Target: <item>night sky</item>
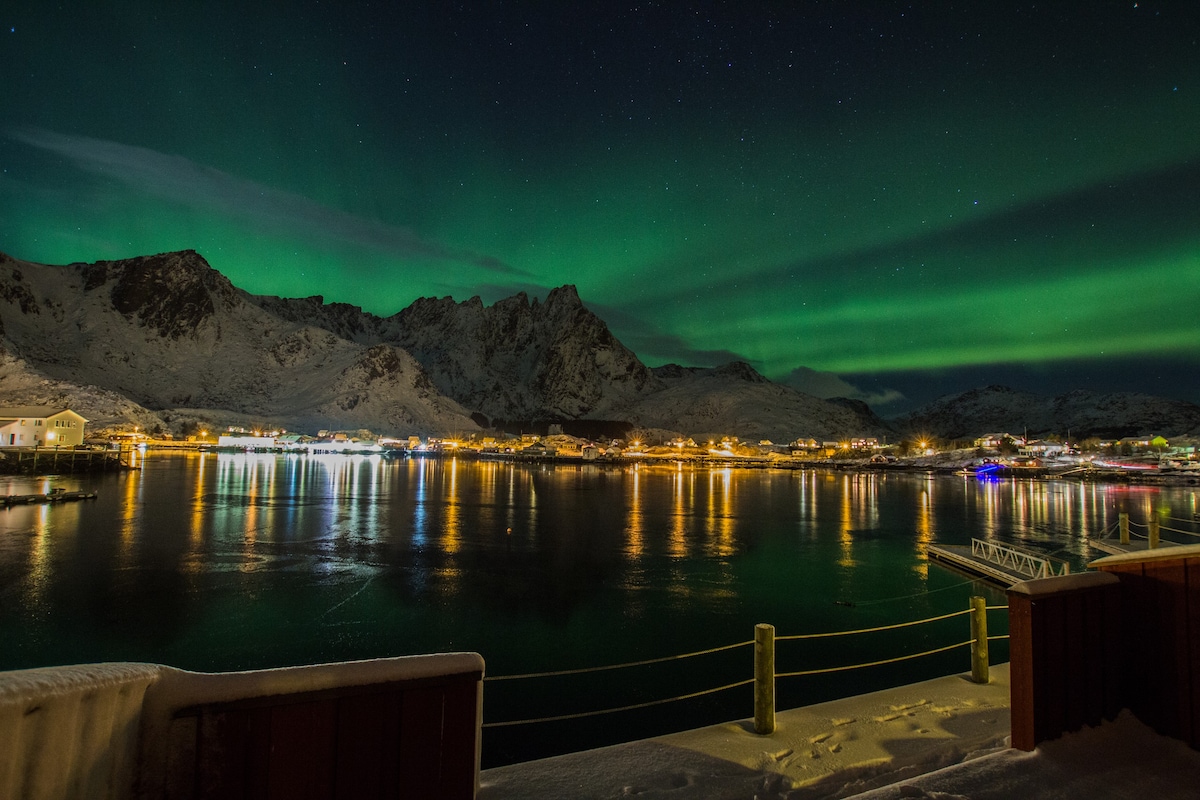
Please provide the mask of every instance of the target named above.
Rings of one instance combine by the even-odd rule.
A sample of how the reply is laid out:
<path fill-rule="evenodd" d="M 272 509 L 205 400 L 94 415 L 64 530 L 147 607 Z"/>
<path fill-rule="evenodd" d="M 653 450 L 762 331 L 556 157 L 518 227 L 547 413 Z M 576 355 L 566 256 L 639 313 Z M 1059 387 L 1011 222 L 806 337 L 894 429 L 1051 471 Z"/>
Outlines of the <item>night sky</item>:
<path fill-rule="evenodd" d="M 179 2 L 9 2 L 0 17 L 0 250 L 18 258 L 58 264 L 195 248 L 238 286 L 254 293 L 297 297 L 318 294 L 389 316 L 421 296 L 481 297 L 488 303 L 522 290 L 537 298 L 567 282 L 646 363 L 710 366 L 742 358 L 768 376 L 821 396 L 856 395 L 887 415 L 947 392 L 995 383 L 1051 394 L 1074 388 L 1141 391 L 1200 402 L 1200 4 L 1145 2 L 603 2 Z"/>

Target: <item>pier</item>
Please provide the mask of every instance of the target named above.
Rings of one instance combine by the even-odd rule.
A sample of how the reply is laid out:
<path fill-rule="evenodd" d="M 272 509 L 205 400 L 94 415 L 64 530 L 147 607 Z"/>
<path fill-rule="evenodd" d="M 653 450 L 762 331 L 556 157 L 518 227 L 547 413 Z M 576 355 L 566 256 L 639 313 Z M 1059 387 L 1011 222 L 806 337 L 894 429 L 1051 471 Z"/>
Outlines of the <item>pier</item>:
<path fill-rule="evenodd" d="M 1012 546 L 973 538 L 970 547 L 959 545 L 929 545 L 927 549 L 930 558 L 986 580 L 1004 589 L 1028 579 L 1051 577 L 1068 574 L 1070 566 L 1067 562 L 1034 553 Z"/>
<path fill-rule="evenodd" d="M 116 450 L 107 450 L 6 447 L 0 450 L 0 473 L 33 475 L 64 474 L 81 472 L 112 471 L 131 468 L 131 450 L 127 448 Z"/>

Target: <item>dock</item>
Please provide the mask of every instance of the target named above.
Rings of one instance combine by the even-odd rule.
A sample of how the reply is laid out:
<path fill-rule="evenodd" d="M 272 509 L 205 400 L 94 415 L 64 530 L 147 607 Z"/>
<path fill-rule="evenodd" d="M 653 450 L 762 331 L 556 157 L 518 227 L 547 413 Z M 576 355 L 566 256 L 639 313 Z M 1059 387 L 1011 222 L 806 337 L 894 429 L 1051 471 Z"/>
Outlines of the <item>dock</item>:
<path fill-rule="evenodd" d="M 117 450 L 97 450 L 73 448 L 6 447 L 0 449 L 0 474 L 44 475 L 123 470 L 132 468 L 132 451 L 128 448 Z"/>
<path fill-rule="evenodd" d="M 17 505 L 66 502 L 96 499 L 98 493 L 94 492 L 66 491 L 62 489 L 54 489 L 47 493 L 19 495 L 7 495 L 0 497 L 0 501 L 6 507 Z"/>
<path fill-rule="evenodd" d="M 1070 566 L 1067 562 L 1021 549 L 1016 547 L 972 538 L 972 545 L 928 545 L 927 551 L 930 558 L 974 576 L 982 578 L 1002 588 L 1007 588 L 1022 581 L 1068 574 Z"/>
<path fill-rule="evenodd" d="M 1149 541 L 1144 539 L 1132 540 L 1126 543 L 1111 539 L 1088 539 L 1088 545 L 1093 548 L 1112 555 L 1119 555 L 1132 552 L 1143 552 L 1155 549 L 1180 546 L 1177 542 L 1165 540 L 1160 540 L 1156 546 L 1152 546 Z"/>

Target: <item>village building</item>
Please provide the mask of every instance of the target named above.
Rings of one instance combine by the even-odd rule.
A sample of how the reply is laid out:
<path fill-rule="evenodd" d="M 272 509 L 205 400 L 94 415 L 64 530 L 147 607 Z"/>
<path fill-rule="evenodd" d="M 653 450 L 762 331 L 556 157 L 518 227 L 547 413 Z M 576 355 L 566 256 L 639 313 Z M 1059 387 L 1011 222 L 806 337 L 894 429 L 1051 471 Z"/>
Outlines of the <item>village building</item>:
<path fill-rule="evenodd" d="M 1023 439 L 1014 436 L 1006 432 L 1001 433 L 987 433 L 980 437 L 974 440 L 974 446 L 978 448 L 997 449 L 1006 444 L 1013 445 L 1019 445 L 1024 443 Z"/>
<path fill-rule="evenodd" d="M 0 407 L 0 447 L 74 447 L 83 444 L 86 419 L 70 409 L 50 406 L 28 406 L 24 407 Z"/>
<path fill-rule="evenodd" d="M 1019 447 L 1020 456 L 1039 459 L 1050 458 L 1058 458 L 1069 452 L 1069 447 L 1063 443 L 1038 440 L 1034 440 Z"/>
<path fill-rule="evenodd" d="M 236 434 L 221 434 L 218 439 L 218 448 L 225 449 L 252 451 L 270 451 L 277 447 L 275 437 L 270 437 Z"/>
<path fill-rule="evenodd" d="M 557 455 L 557 449 L 554 447 L 542 441 L 535 441 L 522 449 L 521 453 L 525 455 L 531 456 L 552 457 Z"/>

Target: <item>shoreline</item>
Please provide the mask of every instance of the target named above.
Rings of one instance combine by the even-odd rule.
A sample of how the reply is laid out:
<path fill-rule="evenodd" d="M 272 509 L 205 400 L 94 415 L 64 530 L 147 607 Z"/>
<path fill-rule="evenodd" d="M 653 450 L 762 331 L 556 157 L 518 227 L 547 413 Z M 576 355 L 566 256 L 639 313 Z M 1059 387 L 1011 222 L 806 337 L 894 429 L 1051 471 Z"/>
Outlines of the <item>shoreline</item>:
<path fill-rule="evenodd" d="M 1001 465 L 982 476 L 969 473 L 982 459 L 972 448 L 968 457 L 959 451 L 938 456 L 926 456 L 871 464 L 864 459 L 820 459 L 783 456 L 745 456 L 690 453 L 642 454 L 587 459 L 579 454 L 545 454 L 511 453 L 465 448 L 432 451 L 388 450 L 376 452 L 325 450 L 299 451 L 277 448 L 250 451 L 243 448 L 221 448 L 200 443 L 147 442 L 146 452 L 252 453 L 266 455 L 354 456 L 375 457 L 396 461 L 408 459 L 452 459 L 500 461 L 514 464 L 580 466 L 623 469 L 631 466 L 676 467 L 685 466 L 712 469 L 773 469 L 800 471 L 950 475 L 983 480 L 1063 480 L 1091 483 L 1153 485 L 1200 485 L 1200 470 L 1161 470 L 1156 466 L 1138 469 L 1094 466 L 1089 461 L 1075 461 L 1037 467 Z"/>

